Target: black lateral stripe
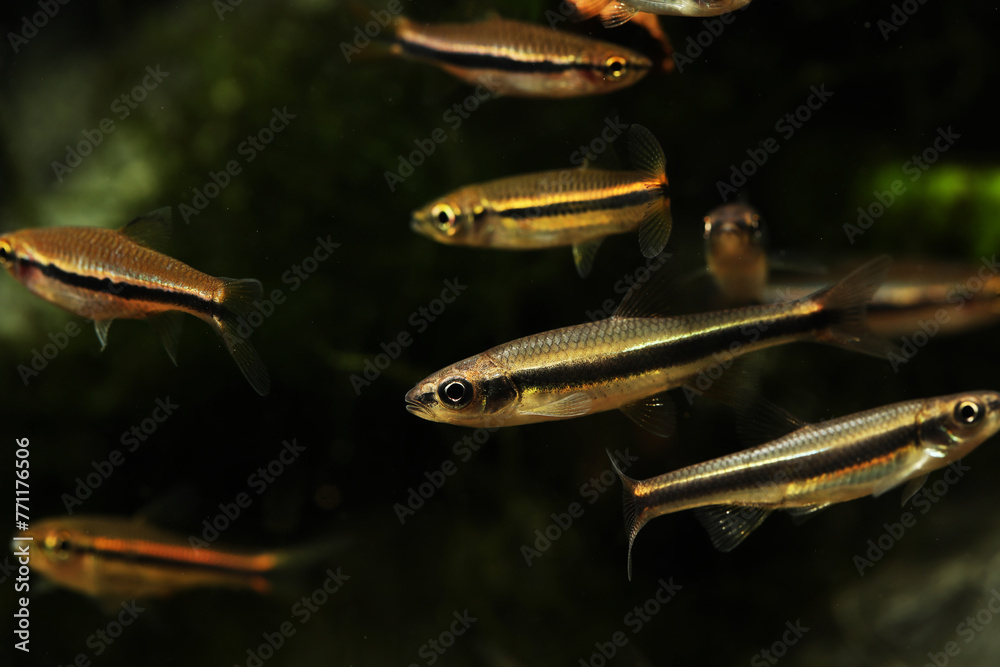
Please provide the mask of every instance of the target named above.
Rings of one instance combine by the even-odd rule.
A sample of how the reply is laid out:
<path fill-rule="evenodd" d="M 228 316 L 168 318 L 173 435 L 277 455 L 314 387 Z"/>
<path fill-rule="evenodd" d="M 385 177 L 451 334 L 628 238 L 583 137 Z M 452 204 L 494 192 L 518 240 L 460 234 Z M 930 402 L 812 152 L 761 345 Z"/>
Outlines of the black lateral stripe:
<path fill-rule="evenodd" d="M 821 310 L 807 315 L 782 317 L 762 323 L 764 330 L 749 324 L 688 336 L 653 346 L 621 353 L 585 367 L 556 365 L 542 368 L 531 368 L 514 371 L 517 381 L 522 386 L 574 386 L 578 384 L 601 383 L 639 375 L 664 366 L 679 366 L 710 357 L 714 354 L 728 354 L 732 344 L 739 341 L 751 346 L 754 340 L 763 341 L 793 335 L 801 335 L 822 330 L 835 324 L 839 318 L 831 311 Z"/>
<path fill-rule="evenodd" d="M 506 209 L 497 211 L 498 216 L 519 219 L 576 215 L 593 211 L 620 209 L 651 202 L 651 193 L 644 189 L 627 193 L 600 198 L 561 202 L 536 206 Z"/>
<path fill-rule="evenodd" d="M 239 569 L 214 563 L 197 562 L 167 559 L 150 555 L 111 551 L 102 551 L 93 546 L 84 546 L 72 545 L 70 549 L 79 554 L 91 554 L 103 559 L 140 565 L 155 565 L 167 568 L 208 570 L 232 574 L 259 575 L 263 573 L 252 569 Z"/>
<path fill-rule="evenodd" d="M 213 301 L 204 299 L 195 295 L 113 281 L 109 278 L 100 278 L 84 276 L 63 270 L 51 264 L 42 264 L 32 260 L 20 259 L 22 263 L 38 268 L 45 275 L 67 285 L 96 292 L 107 293 L 126 300 L 138 300 L 175 306 L 212 316 L 219 312 L 219 306 Z"/>
<path fill-rule="evenodd" d="M 427 59 L 462 68 L 477 70 L 496 70 L 517 73 L 537 73 L 541 74 L 558 73 L 575 70 L 601 70 L 602 68 L 586 63 L 572 61 L 563 63 L 548 61 L 535 61 L 519 60 L 504 56 L 481 53 L 468 53 L 442 50 L 397 38 L 397 42 L 406 53 L 414 57 Z"/>

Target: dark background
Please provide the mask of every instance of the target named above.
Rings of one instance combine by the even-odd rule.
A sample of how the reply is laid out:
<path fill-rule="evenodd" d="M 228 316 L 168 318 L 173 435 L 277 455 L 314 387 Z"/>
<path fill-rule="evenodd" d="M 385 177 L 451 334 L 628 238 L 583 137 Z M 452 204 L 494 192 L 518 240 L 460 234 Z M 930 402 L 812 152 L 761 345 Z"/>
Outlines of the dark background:
<path fill-rule="evenodd" d="M 589 505 L 580 487 L 607 470 L 606 447 L 641 457 L 630 472 L 644 478 L 740 448 L 731 411 L 704 400 L 684 408 L 675 438 L 650 437 L 618 413 L 499 431 L 465 462 L 451 448 L 471 430 L 419 420 L 403 410 L 403 395 L 415 382 L 438 368 L 516 337 L 586 320 L 643 261 L 631 235 L 606 241 L 590 278 L 578 279 L 568 249 L 517 253 L 440 246 L 408 230 L 409 211 L 463 184 L 534 170 L 567 167 L 573 151 L 599 134 L 609 116 L 644 124 L 659 138 L 667 155 L 675 222 L 668 270 L 678 276 L 702 266 L 701 217 L 720 202 L 717 183 L 769 136 L 781 147 L 740 189 L 769 223 L 772 246 L 823 262 L 882 254 L 977 264 L 997 249 L 1000 176 L 996 158 L 994 8 L 929 1 L 885 40 L 878 26 L 894 12 L 889 2 L 755 0 L 697 55 L 687 45 L 710 25 L 700 19 L 662 18 L 677 51 L 694 55 L 680 73 L 654 74 L 617 95 L 562 100 L 490 100 L 453 131 L 441 116 L 473 90 L 430 66 L 386 57 L 346 63 L 339 47 L 362 21 L 344 3 L 242 3 L 220 18 L 211 2 L 75 2 L 66 5 L 15 54 L 8 37 L 38 5 L 7 3 L 0 18 L 0 231 L 48 225 L 118 226 L 149 209 L 172 206 L 176 227 L 170 254 L 213 275 L 255 277 L 287 297 L 252 337 L 274 380 L 270 396 L 255 396 L 212 331 L 188 317 L 176 369 L 144 323 L 115 323 L 104 353 L 85 322 L 35 298 L 7 276 L 0 277 L 0 407 L 5 466 L 14 464 L 14 438 L 31 438 L 31 520 L 65 514 L 61 499 L 167 396 L 180 406 L 76 512 L 141 517 L 185 536 L 196 531 L 293 437 L 308 449 L 233 524 L 218 543 L 264 550 L 345 539 L 321 567 L 296 573 L 273 594 L 201 588 L 154 601 L 103 655 L 95 657 L 86 639 L 111 620 L 94 600 L 65 589 L 45 592 L 35 576 L 31 595 L 32 651 L 16 664 L 64 665 L 83 652 L 97 664 L 247 665 L 247 652 L 290 619 L 298 630 L 265 665 L 431 664 L 421 647 L 466 610 L 478 620 L 439 660 L 444 664 L 577 665 L 621 629 L 629 640 L 614 659 L 635 665 L 766 664 L 762 656 L 796 620 L 810 630 L 780 659 L 787 665 L 922 665 L 952 640 L 962 648 L 950 665 L 994 665 L 1000 653 L 1000 624 L 985 625 L 967 644 L 957 625 L 983 608 L 1000 581 L 1000 521 L 995 514 L 995 440 L 969 458 L 971 469 L 861 578 L 853 562 L 902 515 L 897 492 L 835 506 L 800 526 L 778 514 L 731 554 L 718 554 L 689 512 L 647 525 L 636 542 L 634 581 L 627 581 L 618 483 Z M 804 419 L 819 420 L 909 398 L 996 387 L 996 328 L 933 341 L 897 373 L 885 362 L 825 346 L 799 345 L 763 353 L 761 392 Z M 852 245 L 842 229 L 903 173 L 904 163 L 950 126 L 962 137 Z M 291 616 L 293 602 L 321 585 L 328 565 L 351 577 L 306 625 Z M 84 329 L 26 387 L 16 370 L 72 320 Z M 383 174 L 440 126 L 448 138 L 392 193 Z M 61 182 L 51 166 L 107 116 L 116 128 Z M 448 460 L 458 469 L 403 526 L 393 508 Z M 481 19 L 489 11 L 473 3 L 405 3 L 405 14 L 428 21 Z M 575 501 L 583 513 L 529 568 L 520 550 Z M 349 379 L 404 330 L 415 341 L 357 395 Z M 188 225 L 178 211 L 231 159 L 243 169 Z M 782 138 L 774 124 L 806 101 L 813 84 L 835 93 L 791 139 Z M 662 577 L 684 588 L 636 634 L 624 616 L 654 595 Z M 118 119 L 110 105 L 158 65 L 169 74 L 127 118 Z M 342 244 L 295 292 L 281 277 L 313 252 L 318 235 Z M 284 107 L 296 118 L 249 164 L 238 147 Z M 446 278 L 468 287 L 420 334 L 408 318 L 441 294 Z M 503 16 L 542 23 L 550 4 L 524 1 L 494 7 Z M 639 31 L 588 24 L 571 28 L 648 49 Z M 5 622 L 12 625 L 13 581 L 1 584 Z M 596 165 L 617 166 L 611 150 Z"/>

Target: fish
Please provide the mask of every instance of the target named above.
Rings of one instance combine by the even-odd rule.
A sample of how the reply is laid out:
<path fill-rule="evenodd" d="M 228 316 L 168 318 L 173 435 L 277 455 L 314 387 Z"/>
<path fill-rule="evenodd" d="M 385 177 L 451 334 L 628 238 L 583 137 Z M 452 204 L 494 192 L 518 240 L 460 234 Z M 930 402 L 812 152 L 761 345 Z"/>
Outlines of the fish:
<path fill-rule="evenodd" d="M 272 590 L 268 576 L 279 570 L 296 564 L 297 556 L 289 552 L 256 552 L 219 548 L 214 545 L 198 548 L 191 546 L 188 538 L 129 518 L 96 515 L 52 518 L 34 522 L 28 530 L 19 532 L 13 547 L 28 545 L 31 569 L 56 585 L 86 594 L 106 603 L 110 609 L 127 600 L 167 597 L 184 590 L 208 587 L 252 590 L 264 594 Z"/>
<path fill-rule="evenodd" d="M 759 213 L 748 204 L 740 202 L 720 205 L 704 217 L 705 229 L 704 233 L 707 270 L 723 294 L 734 304 L 760 303 L 768 280 L 769 264 L 763 240 L 763 233 Z"/>
<path fill-rule="evenodd" d="M 254 279 L 217 278 L 201 272 L 159 251 L 170 235 L 170 210 L 168 206 L 136 218 L 117 230 L 87 227 L 53 227 L 19 230 L 0 236 L 0 264 L 19 282 L 36 295 L 74 314 L 93 320 L 102 351 L 106 347 L 110 325 L 114 319 L 145 319 L 154 327 L 175 366 L 182 313 L 188 313 L 205 321 L 220 335 L 243 375 L 257 393 L 263 396 L 269 392 L 269 376 L 257 352 L 241 333 L 241 323 L 255 311 L 254 300 L 262 298 L 262 284 Z"/>
<path fill-rule="evenodd" d="M 885 282 L 874 295 L 868 309 L 869 325 L 878 336 L 893 339 L 902 336 L 910 336 L 922 330 L 929 335 L 951 335 L 1000 322 L 1000 274 L 997 263 L 984 257 L 984 262 L 978 266 L 959 263 L 907 260 L 895 263 Z M 762 295 L 761 302 L 773 302 L 796 298 L 815 289 L 815 280 L 769 282 Z M 849 268 L 850 264 L 833 269 L 833 275 L 840 275 Z"/>
<path fill-rule="evenodd" d="M 975 391 L 901 402 L 810 425 L 779 410 L 792 431 L 765 444 L 645 480 L 632 479 L 623 473 L 609 450 L 609 455 L 623 486 L 623 510 L 628 540 L 628 575 L 631 580 L 633 544 L 638 533 L 651 519 L 691 508 L 707 530 L 714 546 L 725 553 L 735 548 L 776 509 L 800 517 L 835 504 L 871 495 L 877 497 L 903 484 L 903 504 L 921 488 L 929 474 L 963 458 L 1000 429 L 1000 394 L 993 391 Z"/>
<path fill-rule="evenodd" d="M 672 226 L 668 180 L 665 171 L 665 156 L 658 142 L 649 130 L 640 125 L 631 125 L 627 133 L 628 157 L 634 170 L 603 170 L 588 168 L 557 170 L 504 178 L 464 187 L 435 199 L 412 214 L 411 229 L 441 243 L 505 249 L 532 249 L 571 245 L 576 266 L 581 277 L 589 274 L 597 251 L 606 236 L 638 230 L 641 253 L 648 258 L 657 256 L 666 245 Z"/>
<path fill-rule="evenodd" d="M 598 15 L 604 26 L 609 28 L 616 27 L 631 20 L 635 15 L 641 12 L 664 15 L 695 17 L 712 17 L 738 10 L 748 5 L 750 0 L 582 0 L 568 0 L 575 7 L 574 18 L 584 20 Z"/>
<path fill-rule="evenodd" d="M 619 45 L 538 25 L 508 19 L 492 18 L 472 23 L 424 24 L 399 16 L 394 19 L 388 51 L 392 54 L 433 64 L 469 84 L 484 87 L 494 96 L 515 96 L 561 98 L 610 93 L 635 84 L 649 72 L 653 63 L 645 55 Z"/>
<path fill-rule="evenodd" d="M 713 369 L 721 371 L 742 354 L 793 341 L 819 341 L 885 358 L 891 351 L 883 342 L 870 337 L 864 327 L 865 305 L 887 272 L 891 260 L 884 256 L 866 264 L 838 283 L 797 301 L 670 317 L 657 316 L 665 282 L 633 286 L 611 317 L 525 337 L 493 348 L 442 369 L 419 382 L 405 396 L 406 410 L 422 419 L 472 427 L 500 427 L 579 417 L 618 408 L 637 424 L 658 435 L 668 436 L 673 426 L 672 404 L 664 392 L 682 385 L 698 384 L 702 375 Z"/>

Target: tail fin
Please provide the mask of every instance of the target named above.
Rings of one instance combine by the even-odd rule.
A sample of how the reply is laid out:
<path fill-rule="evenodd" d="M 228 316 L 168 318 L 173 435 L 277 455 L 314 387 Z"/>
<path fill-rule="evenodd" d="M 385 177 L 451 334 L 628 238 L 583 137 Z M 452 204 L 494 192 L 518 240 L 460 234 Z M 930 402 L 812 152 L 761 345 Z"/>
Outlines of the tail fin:
<path fill-rule="evenodd" d="M 639 240 L 642 253 L 647 258 L 656 257 L 663 249 L 671 233 L 672 225 L 668 181 L 665 171 L 665 156 L 659 143 L 649 130 L 640 125 L 634 124 L 628 129 L 628 154 L 632 168 L 643 173 L 648 180 L 647 187 L 650 191 L 650 199 L 646 216 L 639 228 Z"/>
<path fill-rule="evenodd" d="M 820 341 L 885 359 L 893 347 L 890 343 L 874 335 L 868 328 L 866 322 L 866 307 L 884 280 L 891 264 L 891 258 L 883 255 L 863 265 L 834 285 L 818 291 L 808 297 L 834 316 L 835 323 L 820 337 Z"/>
<path fill-rule="evenodd" d="M 641 513 L 634 491 L 638 482 L 625 474 L 619 467 L 614 455 L 610 450 L 606 450 L 614 470 L 623 484 L 623 513 L 626 529 L 629 539 L 627 566 L 628 578 L 631 582 L 632 574 L 632 567 L 631 556 L 635 537 L 645 522 L 637 517 Z"/>
<path fill-rule="evenodd" d="M 254 279 L 239 279 L 219 278 L 225 282 L 220 289 L 222 294 L 218 301 L 221 307 L 213 319 L 223 340 L 242 373 L 257 393 L 263 396 L 268 394 L 270 385 L 268 373 L 256 351 L 247 339 L 253 332 L 248 316 L 256 312 L 253 302 L 263 296 L 261 283 Z"/>

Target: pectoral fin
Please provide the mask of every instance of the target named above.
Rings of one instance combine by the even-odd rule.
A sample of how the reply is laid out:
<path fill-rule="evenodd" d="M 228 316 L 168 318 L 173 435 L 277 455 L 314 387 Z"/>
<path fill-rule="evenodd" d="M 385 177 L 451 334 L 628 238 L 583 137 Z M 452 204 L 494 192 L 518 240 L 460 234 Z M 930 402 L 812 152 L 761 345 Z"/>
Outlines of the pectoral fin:
<path fill-rule="evenodd" d="M 107 344 L 108 331 L 113 320 L 111 319 L 107 319 L 103 320 L 94 320 L 96 334 L 101 344 L 101 350 L 103 351 Z"/>
<path fill-rule="evenodd" d="M 612 0 L 600 13 L 601 20 L 605 28 L 613 28 L 621 25 L 627 22 L 639 12 L 638 8 L 632 6 L 618 0 Z"/>
<path fill-rule="evenodd" d="M 534 408 L 521 410 L 522 414 L 531 414 L 556 418 L 567 418 L 585 415 L 590 411 L 592 400 L 588 395 L 582 392 L 578 392 L 565 397 Z"/>
<path fill-rule="evenodd" d="M 902 496 L 901 505 L 905 505 L 923 486 L 928 478 L 928 474 L 924 474 L 907 482 L 903 489 Z"/>

